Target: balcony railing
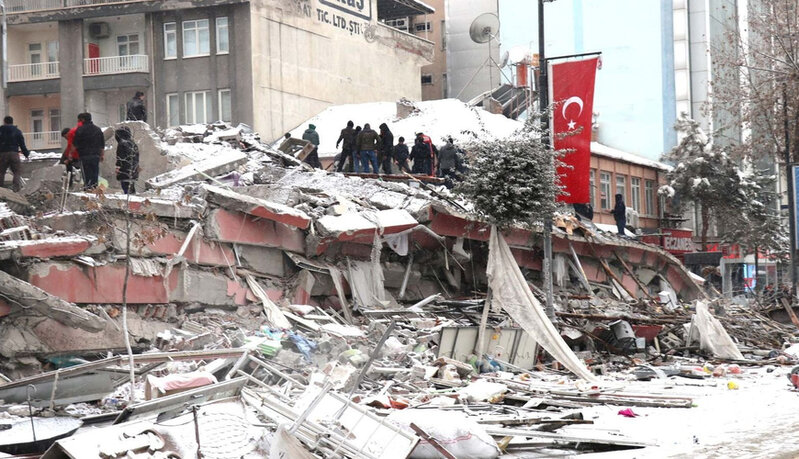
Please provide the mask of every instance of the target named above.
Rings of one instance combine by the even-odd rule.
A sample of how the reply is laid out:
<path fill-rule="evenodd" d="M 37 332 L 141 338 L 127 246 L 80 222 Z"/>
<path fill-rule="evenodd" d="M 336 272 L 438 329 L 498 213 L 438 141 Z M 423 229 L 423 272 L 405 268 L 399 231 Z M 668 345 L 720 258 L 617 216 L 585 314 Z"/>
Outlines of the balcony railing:
<path fill-rule="evenodd" d="M 9 14 L 55 10 L 59 10 L 65 8 L 99 5 L 113 3 L 140 3 L 149 0 L 5 0 L 6 9 Z"/>
<path fill-rule="evenodd" d="M 8 81 L 13 82 L 37 80 L 59 78 L 59 62 L 48 62 L 44 63 L 25 64 L 13 65 L 9 65 L 9 76 Z"/>
<path fill-rule="evenodd" d="M 84 75 L 86 76 L 141 72 L 145 73 L 149 71 L 149 60 L 147 55 L 129 55 L 125 56 L 116 56 L 84 59 Z"/>
<path fill-rule="evenodd" d="M 43 132 L 28 132 L 23 134 L 26 144 L 29 150 L 61 149 L 61 137 L 59 131 L 45 131 Z"/>

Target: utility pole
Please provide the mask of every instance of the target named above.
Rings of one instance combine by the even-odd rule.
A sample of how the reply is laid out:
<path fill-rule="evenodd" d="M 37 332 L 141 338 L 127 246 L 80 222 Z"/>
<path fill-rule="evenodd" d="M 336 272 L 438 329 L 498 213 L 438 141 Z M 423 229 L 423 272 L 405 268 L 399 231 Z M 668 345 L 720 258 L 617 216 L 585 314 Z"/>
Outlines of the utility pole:
<path fill-rule="evenodd" d="M 542 133 L 541 140 L 546 148 L 549 144 L 549 137 L 546 133 L 549 127 L 548 117 L 546 113 L 548 106 L 548 86 L 547 65 L 545 57 L 544 5 L 544 0 L 538 0 L 538 30 L 539 52 L 539 78 L 538 82 L 539 110 L 542 114 L 541 123 Z M 546 297 L 545 311 L 549 319 L 554 322 L 556 319 L 554 309 L 552 273 L 552 214 L 544 216 L 543 231 L 544 259 L 543 264 L 543 278 Z M 554 161 L 550 161 L 550 167 L 554 167 Z"/>
<path fill-rule="evenodd" d="M 783 81 L 783 115 L 784 119 L 785 157 L 786 178 L 789 216 L 790 251 L 789 255 L 790 271 L 790 285 L 792 298 L 796 296 L 796 285 L 797 281 L 796 274 L 795 258 L 796 248 L 796 234 L 797 230 L 796 226 L 795 199 L 795 189 L 793 168 L 790 145 L 789 127 L 786 84 Z"/>

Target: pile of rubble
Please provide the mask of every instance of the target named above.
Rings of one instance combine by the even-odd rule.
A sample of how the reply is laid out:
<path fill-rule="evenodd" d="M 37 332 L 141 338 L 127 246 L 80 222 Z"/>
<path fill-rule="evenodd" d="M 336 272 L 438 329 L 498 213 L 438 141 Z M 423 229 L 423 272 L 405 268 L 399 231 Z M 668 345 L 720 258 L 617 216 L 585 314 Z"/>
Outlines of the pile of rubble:
<path fill-rule="evenodd" d="M 626 381 L 673 377 L 700 378 L 732 374 L 744 365 L 789 364 L 797 358 L 784 344 L 794 341 L 796 329 L 719 299 L 708 300 L 699 279 L 663 249 L 607 233 L 567 215 L 557 218 L 553 234 L 556 322 L 546 319 L 541 308 L 542 231 L 518 228 L 501 235 L 469 216 L 468 206 L 445 189 L 411 178 L 388 181 L 311 169 L 294 158 L 291 148 L 269 148 L 247 126 L 189 126 L 156 134 L 143 123 L 129 123 L 142 152 L 144 195 L 120 195 L 112 178 L 104 191 L 86 194 L 57 188 L 62 179 L 51 165 L 28 180 L 34 209 L 22 195 L 0 193 L 0 277 L 0 412 L 0 453 L 46 453 L 41 457 L 283 457 L 495 457 L 504 453 L 643 448 L 649 443 L 591 428 L 581 409 L 599 404 L 628 406 L 691 408 L 692 398 L 626 391 Z M 130 361 L 125 347 L 125 326 L 134 354 Z"/>

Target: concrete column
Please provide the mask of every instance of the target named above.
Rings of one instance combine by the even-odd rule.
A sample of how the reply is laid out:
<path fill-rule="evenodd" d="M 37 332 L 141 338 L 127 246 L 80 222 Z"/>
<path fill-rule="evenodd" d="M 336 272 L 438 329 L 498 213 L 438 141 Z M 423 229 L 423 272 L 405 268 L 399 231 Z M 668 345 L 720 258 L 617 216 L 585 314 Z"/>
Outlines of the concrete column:
<path fill-rule="evenodd" d="M 63 126 L 71 126 L 75 124 L 77 115 L 85 110 L 83 75 L 84 46 L 83 41 L 83 19 L 59 21 L 59 59 L 60 81 L 61 114 Z"/>

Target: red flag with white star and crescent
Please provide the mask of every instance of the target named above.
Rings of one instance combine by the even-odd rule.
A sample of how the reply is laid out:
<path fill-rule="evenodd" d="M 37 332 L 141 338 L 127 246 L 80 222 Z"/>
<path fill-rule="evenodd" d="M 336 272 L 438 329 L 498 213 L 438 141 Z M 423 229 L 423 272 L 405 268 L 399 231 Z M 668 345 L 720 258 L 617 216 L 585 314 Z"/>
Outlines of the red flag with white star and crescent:
<path fill-rule="evenodd" d="M 552 108 L 553 148 L 557 150 L 573 150 L 560 158 L 562 162 L 571 167 L 561 167 L 557 170 L 564 193 L 558 196 L 558 200 L 567 203 L 589 203 L 590 189 L 589 181 L 590 167 L 590 148 L 592 124 L 593 101 L 596 71 L 599 58 L 586 59 L 564 62 L 549 65 L 550 85 L 550 103 Z"/>

